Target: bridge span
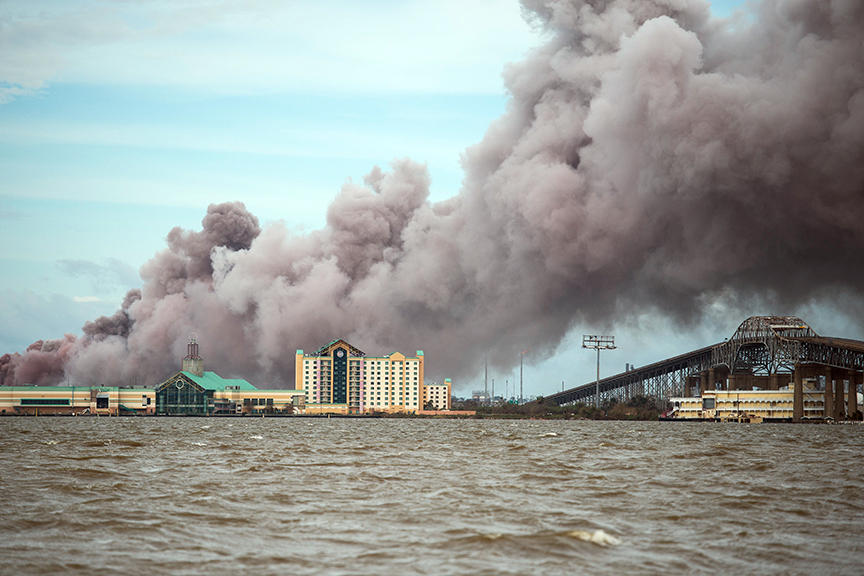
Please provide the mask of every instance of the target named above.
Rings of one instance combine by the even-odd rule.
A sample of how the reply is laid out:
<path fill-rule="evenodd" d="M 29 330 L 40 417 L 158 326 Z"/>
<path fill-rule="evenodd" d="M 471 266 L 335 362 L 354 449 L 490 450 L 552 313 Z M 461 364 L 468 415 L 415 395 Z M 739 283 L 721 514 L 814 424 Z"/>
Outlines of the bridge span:
<path fill-rule="evenodd" d="M 600 401 L 625 401 L 636 395 L 651 395 L 664 404 L 672 397 L 698 395 L 710 388 L 733 390 L 751 390 L 755 387 L 774 391 L 794 383 L 793 420 L 798 421 L 803 414 L 803 379 L 821 376 L 825 383 L 825 414 L 838 420 L 858 410 L 856 393 L 848 393 L 848 403 L 843 401 L 846 390 L 855 391 L 864 380 L 864 341 L 818 336 L 802 319 L 794 317 L 758 316 L 746 319 L 729 340 L 599 380 Z M 596 381 L 545 397 L 546 401 L 562 404 L 594 402 L 596 395 Z"/>

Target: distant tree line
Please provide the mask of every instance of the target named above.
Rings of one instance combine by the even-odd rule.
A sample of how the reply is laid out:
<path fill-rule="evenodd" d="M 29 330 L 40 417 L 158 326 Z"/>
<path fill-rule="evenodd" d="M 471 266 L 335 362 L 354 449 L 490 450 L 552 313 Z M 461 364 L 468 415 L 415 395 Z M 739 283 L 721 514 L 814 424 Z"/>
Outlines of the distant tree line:
<path fill-rule="evenodd" d="M 478 418 L 531 418 L 564 419 L 619 420 L 657 420 L 660 414 L 657 400 L 650 396 L 635 396 L 623 403 L 614 398 L 601 404 L 600 408 L 596 408 L 593 403 L 589 404 L 577 404 L 558 405 L 540 396 L 534 401 L 523 404 L 502 404 L 491 406 L 480 406 L 477 402 L 470 400 L 460 402 L 460 410 L 476 410 Z"/>

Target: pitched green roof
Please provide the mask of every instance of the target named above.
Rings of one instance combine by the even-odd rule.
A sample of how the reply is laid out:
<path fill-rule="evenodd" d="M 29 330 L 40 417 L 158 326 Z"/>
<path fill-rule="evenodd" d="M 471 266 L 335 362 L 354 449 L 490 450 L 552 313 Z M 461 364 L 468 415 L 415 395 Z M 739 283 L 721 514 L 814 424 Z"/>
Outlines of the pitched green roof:
<path fill-rule="evenodd" d="M 225 379 L 212 372 L 204 372 L 202 377 L 200 377 L 183 370 L 182 374 L 205 389 L 212 390 L 226 389 L 229 386 L 238 386 L 240 390 L 257 390 L 257 387 L 242 379 Z"/>

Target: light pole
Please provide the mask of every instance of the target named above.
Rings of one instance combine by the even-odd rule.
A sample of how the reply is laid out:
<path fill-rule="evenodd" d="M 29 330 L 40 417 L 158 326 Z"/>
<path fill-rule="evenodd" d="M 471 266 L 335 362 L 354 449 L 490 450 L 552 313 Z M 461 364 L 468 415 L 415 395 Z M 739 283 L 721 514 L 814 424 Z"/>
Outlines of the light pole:
<path fill-rule="evenodd" d="M 597 375 L 596 386 L 595 407 L 599 409 L 600 399 L 600 391 L 599 387 L 600 373 L 600 349 L 615 349 L 614 336 L 583 335 L 583 342 L 582 347 L 585 348 L 595 349 L 597 352 Z"/>
<path fill-rule="evenodd" d="M 488 355 L 487 353 L 485 358 L 484 379 L 484 395 L 488 403 L 489 398 L 488 375 Z"/>

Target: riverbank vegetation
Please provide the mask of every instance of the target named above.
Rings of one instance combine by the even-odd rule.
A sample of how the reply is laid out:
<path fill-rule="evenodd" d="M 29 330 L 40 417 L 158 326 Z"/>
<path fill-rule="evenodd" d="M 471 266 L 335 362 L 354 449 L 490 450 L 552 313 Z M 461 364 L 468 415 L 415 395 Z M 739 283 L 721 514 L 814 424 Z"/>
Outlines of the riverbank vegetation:
<path fill-rule="evenodd" d="M 653 397 L 645 396 L 636 396 L 625 402 L 614 400 L 602 403 L 599 409 L 592 404 L 576 404 L 559 406 L 541 397 L 535 401 L 520 405 L 514 404 L 503 404 L 492 406 L 480 406 L 468 407 L 466 401 L 464 409 L 476 410 L 476 418 L 532 418 L 555 419 L 628 420 L 657 420 L 660 414 L 656 401 Z"/>

